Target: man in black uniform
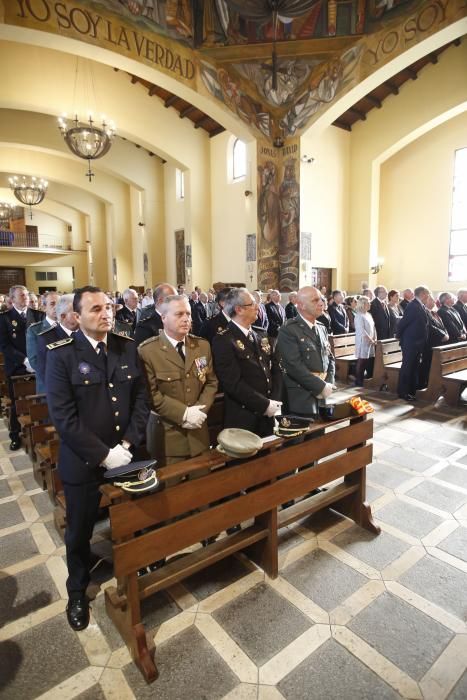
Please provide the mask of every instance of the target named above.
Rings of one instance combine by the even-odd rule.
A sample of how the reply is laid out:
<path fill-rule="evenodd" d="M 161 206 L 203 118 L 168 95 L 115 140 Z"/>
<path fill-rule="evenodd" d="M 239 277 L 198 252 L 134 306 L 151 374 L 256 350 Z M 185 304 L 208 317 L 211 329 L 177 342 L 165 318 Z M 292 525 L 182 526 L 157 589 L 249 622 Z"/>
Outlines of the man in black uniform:
<path fill-rule="evenodd" d="M 69 598 L 66 616 L 71 627 L 78 631 L 86 628 L 89 622 L 89 608 L 85 593 L 89 580 L 90 542 L 100 500 L 99 486 L 102 480 L 102 467 L 109 469 L 128 464 L 132 458 L 131 449 L 138 447 L 144 438 L 149 411 L 148 401 L 135 343 L 129 338 L 112 333 L 112 303 L 99 288 L 87 286 L 75 291 L 73 305 L 81 328 L 73 336 L 49 344 L 46 371 L 47 400 L 52 421 L 60 437 L 60 447 L 58 469 L 64 487 L 67 523 L 65 537 L 68 572 L 67 587 Z"/>
<path fill-rule="evenodd" d="M 208 340 L 211 345 L 215 335 L 225 329 L 231 319 L 226 314 L 224 308 L 226 299 L 232 288 L 227 287 L 222 289 L 217 293 L 216 300 L 221 310 L 216 315 L 209 319 L 205 320 L 201 327 L 200 336 Z"/>
<path fill-rule="evenodd" d="M 231 319 L 226 329 L 215 336 L 212 343 L 215 370 L 224 391 L 224 427 L 248 429 L 261 437 L 273 434 L 274 416 L 281 406 L 281 373 L 267 336 L 252 329 L 252 325 L 257 317 L 257 304 L 246 288 L 237 288 L 231 290 L 225 302 L 224 310 Z"/>
<path fill-rule="evenodd" d="M 15 285 L 9 291 L 9 296 L 12 302 L 12 308 L 0 314 L 0 351 L 4 354 L 5 371 L 8 382 L 8 389 L 11 402 L 10 413 L 9 436 L 11 441 L 9 446 L 10 450 L 18 450 L 21 445 L 20 434 L 21 428 L 17 419 L 13 389 L 13 384 L 10 378 L 15 375 L 19 375 L 34 371 L 27 358 L 26 347 L 26 331 L 29 326 L 40 321 L 44 317 L 43 313 L 28 307 L 29 297 L 28 289 L 21 285 Z"/>
<path fill-rule="evenodd" d="M 40 379 L 45 391 L 45 381 L 47 354 L 47 346 L 59 340 L 65 339 L 71 336 L 71 334 L 79 328 L 79 324 L 75 313 L 73 310 L 73 294 L 61 295 L 56 307 L 57 323 L 49 328 L 41 332 L 37 337 L 37 351 L 36 380 Z"/>
<path fill-rule="evenodd" d="M 155 305 L 152 307 L 147 307 L 142 310 L 141 316 L 135 330 L 134 339 L 138 345 L 149 338 L 158 336 L 163 327 L 162 318 L 160 312 L 160 308 L 166 297 L 177 293 L 174 287 L 167 283 L 163 283 L 154 288 L 154 297 Z"/>

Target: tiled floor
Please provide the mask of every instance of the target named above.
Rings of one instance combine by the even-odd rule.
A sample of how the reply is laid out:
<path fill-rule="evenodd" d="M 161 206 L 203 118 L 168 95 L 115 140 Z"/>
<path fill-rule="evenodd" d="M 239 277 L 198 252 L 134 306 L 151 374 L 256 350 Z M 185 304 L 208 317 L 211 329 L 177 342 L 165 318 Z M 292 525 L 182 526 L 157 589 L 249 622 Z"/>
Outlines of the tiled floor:
<path fill-rule="evenodd" d="M 272 581 L 242 555 L 236 555 L 144 602 L 144 620 L 156 643 L 160 679 L 148 687 L 132 662 L 123 641 L 105 613 L 103 590 L 113 582 L 105 521 L 96 528 L 93 549 L 108 559 L 93 573 L 92 623 L 84 633 L 76 634 L 67 625 L 64 610 L 66 604 L 64 548 L 54 529 L 51 504 L 33 480 L 29 460 L 22 452 L 9 454 L 7 433 L 0 419 L 0 697 L 5 700 L 54 699 L 105 700 L 156 699 L 161 700 L 381 700 L 403 698 L 434 700 L 466 700 L 467 687 L 467 412 L 407 405 L 386 394 L 367 393 L 375 408 L 374 462 L 367 471 L 369 501 L 383 532 L 376 538 L 330 510 L 280 531 L 280 576 Z"/>

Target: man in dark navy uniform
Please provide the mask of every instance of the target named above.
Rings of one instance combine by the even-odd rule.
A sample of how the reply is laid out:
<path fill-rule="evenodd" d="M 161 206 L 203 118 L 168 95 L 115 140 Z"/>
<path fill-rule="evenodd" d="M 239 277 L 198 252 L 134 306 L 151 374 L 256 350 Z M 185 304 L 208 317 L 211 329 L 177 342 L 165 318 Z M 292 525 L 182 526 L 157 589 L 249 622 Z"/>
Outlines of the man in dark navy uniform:
<path fill-rule="evenodd" d="M 20 433 L 21 429 L 16 414 L 15 400 L 13 392 L 13 384 L 10 378 L 15 375 L 19 375 L 34 371 L 27 358 L 26 349 L 26 330 L 31 324 L 39 322 L 43 318 L 44 314 L 28 307 L 29 297 L 28 289 L 21 285 L 16 285 L 9 290 L 9 296 L 12 302 L 12 308 L 0 314 L 0 351 L 4 354 L 5 371 L 8 382 L 8 389 L 11 402 L 9 431 L 10 441 L 10 450 L 17 450 L 21 447 Z"/>
<path fill-rule="evenodd" d="M 67 588 L 69 597 L 67 616 L 70 626 L 78 631 L 86 628 L 89 622 L 89 608 L 85 593 L 89 580 L 90 542 L 100 500 L 99 486 L 102 480 L 103 467 L 109 469 L 128 464 L 132 458 L 131 450 L 143 442 L 149 410 L 148 399 L 136 349 L 136 344 L 129 338 L 112 333 L 112 303 L 99 288 L 87 286 L 75 291 L 73 306 L 81 328 L 73 336 L 49 344 L 46 371 L 46 391 L 50 415 L 60 437 L 60 447 L 58 469 L 64 488 L 66 503 L 66 525 L 65 539 L 68 571 Z"/>
<path fill-rule="evenodd" d="M 216 300 L 220 310 L 216 315 L 204 321 L 200 330 L 200 336 L 206 339 L 211 344 L 215 335 L 225 329 L 231 319 L 226 314 L 224 308 L 226 299 L 231 290 L 230 286 L 222 289 L 217 293 Z"/>
<path fill-rule="evenodd" d="M 160 308 L 166 297 L 177 293 L 174 287 L 167 283 L 163 283 L 154 288 L 154 298 L 155 304 L 151 307 L 147 307 L 142 310 L 139 322 L 137 324 L 134 336 L 135 340 L 138 346 L 145 340 L 152 337 L 157 337 L 163 328 L 162 318 L 160 312 Z"/>
<path fill-rule="evenodd" d="M 38 334 L 37 339 L 36 382 L 41 384 L 45 392 L 45 381 L 47 352 L 47 345 L 54 343 L 56 341 L 70 337 L 72 333 L 78 329 L 79 325 L 76 314 L 73 310 L 73 294 L 65 294 L 60 297 L 56 307 L 57 323 Z"/>
<path fill-rule="evenodd" d="M 252 326 L 257 316 L 257 304 L 248 290 L 244 288 L 232 289 L 227 298 L 224 309 L 231 319 L 226 329 L 214 337 L 212 344 L 215 370 L 224 392 L 224 428 L 240 428 L 252 431 L 261 437 L 272 435 L 274 426 L 274 416 L 279 409 L 282 385 L 280 368 L 273 354 L 269 340 L 266 334 L 253 330 Z"/>

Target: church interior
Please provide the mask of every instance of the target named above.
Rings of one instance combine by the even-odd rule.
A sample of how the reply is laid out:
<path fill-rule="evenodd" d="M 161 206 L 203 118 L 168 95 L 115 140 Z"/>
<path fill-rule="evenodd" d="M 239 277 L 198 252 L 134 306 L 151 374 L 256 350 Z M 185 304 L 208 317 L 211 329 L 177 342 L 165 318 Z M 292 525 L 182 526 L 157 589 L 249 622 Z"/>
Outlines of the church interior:
<path fill-rule="evenodd" d="M 66 294 L 89 283 L 113 293 L 132 287 L 140 292 L 164 282 L 190 290 L 244 285 L 251 291 L 277 289 L 284 295 L 310 284 L 353 293 L 380 285 L 398 290 L 425 285 L 436 295 L 467 288 L 467 5 L 464 0 L 178 0 L 0 0 L 0 295 L 18 283 L 38 295 L 50 289 Z M 460 700 L 467 698 L 467 419 L 466 406 L 432 402 L 409 404 L 374 386 L 361 391 L 374 408 L 372 457 L 366 471 L 366 497 L 381 533 L 376 537 L 330 507 L 278 529 L 278 577 L 269 577 L 260 565 L 239 550 L 142 601 L 145 629 L 154 640 L 159 678 L 148 684 L 106 610 L 105 588 L 115 586 L 108 518 L 97 522 L 92 541 L 92 552 L 99 560 L 91 581 L 91 625 L 81 633 L 72 632 L 65 621 L 67 560 L 49 496 L 37 483 L 27 451 L 9 452 L 7 424 L 0 421 L 0 696 L 6 700 L 122 700 L 158 698 L 166 700 L 378 700 L 383 699 Z M 97 159 L 75 156 L 57 121 L 90 123 L 99 127 L 104 119 L 113 131 L 109 151 Z M 18 206 L 11 177 L 46 179 L 46 192 L 40 204 Z M 459 227 L 451 214 L 456 195 L 464 202 L 464 221 Z M 345 401 L 357 391 L 339 380 L 337 397 Z M 456 187 L 454 170 L 456 153 L 465 165 Z"/>

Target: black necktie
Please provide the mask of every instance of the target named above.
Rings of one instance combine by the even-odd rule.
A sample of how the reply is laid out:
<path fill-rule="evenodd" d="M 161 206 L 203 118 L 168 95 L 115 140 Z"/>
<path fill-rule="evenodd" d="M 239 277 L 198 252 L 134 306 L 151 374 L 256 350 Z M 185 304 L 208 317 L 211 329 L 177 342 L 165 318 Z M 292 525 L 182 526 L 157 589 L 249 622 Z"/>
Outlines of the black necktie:
<path fill-rule="evenodd" d="M 319 345 L 320 343 L 319 335 L 317 329 L 315 325 L 313 325 L 311 329 L 311 332 L 313 340 Z"/>
<path fill-rule="evenodd" d="M 184 363 L 185 361 L 185 356 L 183 346 L 184 345 L 183 341 L 179 341 L 176 345 L 176 349 L 181 358 Z"/>
<path fill-rule="evenodd" d="M 107 362 L 106 345 L 103 341 L 99 341 L 101 342 L 98 342 L 97 347 L 99 350 L 98 356 L 102 366 L 106 372 L 107 368 Z"/>
<path fill-rule="evenodd" d="M 250 330 L 248 333 L 248 339 L 253 345 L 254 343 L 254 336 L 252 331 Z"/>

